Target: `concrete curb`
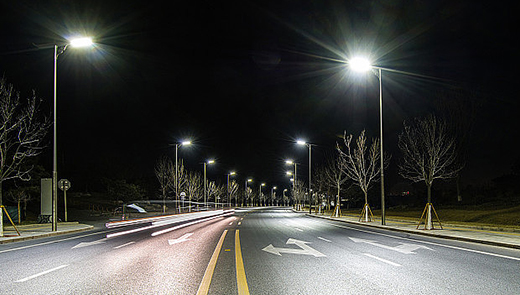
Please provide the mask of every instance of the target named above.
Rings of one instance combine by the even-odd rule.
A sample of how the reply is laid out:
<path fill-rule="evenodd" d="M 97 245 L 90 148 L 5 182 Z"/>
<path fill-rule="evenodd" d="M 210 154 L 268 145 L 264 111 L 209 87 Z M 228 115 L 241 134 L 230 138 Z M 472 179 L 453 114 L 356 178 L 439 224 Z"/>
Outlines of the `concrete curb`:
<path fill-rule="evenodd" d="M 0 237 L 0 244 L 5 244 L 9 243 L 35 239 L 46 237 L 56 236 L 61 235 L 79 232 L 91 230 L 95 227 L 91 225 L 81 225 L 85 227 L 80 228 L 76 228 L 68 230 L 57 231 L 55 232 L 48 232 L 33 234 L 34 235 L 23 236 L 22 232 L 22 236 L 12 237 Z"/>
<path fill-rule="evenodd" d="M 520 249 L 520 245 L 512 244 L 503 242 L 484 240 L 474 238 L 464 237 L 460 237 L 445 235 L 436 230 L 434 232 L 436 233 L 424 231 L 412 230 L 374 224 L 369 224 L 340 219 L 330 218 L 332 217 L 314 215 L 306 213 L 305 215 L 311 217 L 342 222 L 350 224 L 387 230 L 399 232 L 403 232 L 420 235 L 445 239 L 455 240 L 469 242 L 477 243 L 496 246 L 516 249 Z"/>

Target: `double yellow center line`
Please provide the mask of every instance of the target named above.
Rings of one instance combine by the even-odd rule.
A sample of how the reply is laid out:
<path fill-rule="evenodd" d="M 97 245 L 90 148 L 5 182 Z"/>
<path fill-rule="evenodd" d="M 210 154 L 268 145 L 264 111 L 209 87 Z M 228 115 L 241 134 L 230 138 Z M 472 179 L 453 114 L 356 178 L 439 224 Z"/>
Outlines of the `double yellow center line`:
<path fill-rule="evenodd" d="M 249 291 L 246 277 L 245 272 L 241 250 L 239 234 L 238 228 L 235 232 L 235 254 L 236 274 L 238 294 L 241 295 L 250 295 Z M 226 235 L 229 230 L 225 230 L 219 240 L 208 265 L 201 283 L 197 292 L 197 295 L 206 295 L 208 294 L 212 278 L 221 249 Z"/>

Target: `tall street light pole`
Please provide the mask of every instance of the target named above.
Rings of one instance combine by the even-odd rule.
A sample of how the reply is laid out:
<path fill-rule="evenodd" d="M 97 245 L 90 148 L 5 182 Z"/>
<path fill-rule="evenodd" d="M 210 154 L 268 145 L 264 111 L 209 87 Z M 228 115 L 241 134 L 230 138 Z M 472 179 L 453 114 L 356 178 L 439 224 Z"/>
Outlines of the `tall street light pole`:
<path fill-rule="evenodd" d="M 380 106 L 380 114 L 379 118 L 380 122 L 380 153 L 381 187 L 381 224 L 386 225 L 385 203 L 384 178 L 384 167 L 383 144 L 383 99 L 382 76 L 382 72 L 383 68 L 371 65 L 370 61 L 364 58 L 358 57 L 349 61 L 350 67 L 354 70 L 360 72 L 366 72 L 372 69 L 377 69 L 378 71 L 379 88 Z"/>
<path fill-rule="evenodd" d="M 308 146 L 309 150 L 309 174 L 308 178 L 309 186 L 309 214 L 311 214 L 312 208 L 312 189 L 311 182 L 312 184 L 311 178 L 312 156 L 311 158 L 312 150 L 312 144 L 306 142 L 302 140 L 298 140 L 297 143 L 299 145 L 303 145 Z"/>
<path fill-rule="evenodd" d="M 209 160 L 203 163 L 204 169 L 204 202 L 206 209 L 207 207 L 207 187 L 206 172 L 206 168 L 208 164 L 213 164 L 216 162 L 213 160 Z"/>
<path fill-rule="evenodd" d="M 54 99 L 53 108 L 53 161 L 52 184 L 52 231 L 57 231 L 57 193 L 58 189 L 57 162 L 57 62 L 59 55 L 65 52 L 69 45 L 73 47 L 87 47 L 92 45 L 93 43 L 91 38 L 77 38 L 69 41 L 69 43 L 61 46 L 56 44 L 54 46 L 54 62 L 53 95 Z"/>
<path fill-rule="evenodd" d="M 175 194 L 177 203 L 177 205 L 179 200 L 178 195 L 178 187 L 179 183 L 178 174 L 178 148 L 182 146 L 184 146 L 191 145 L 191 141 L 183 141 L 179 143 L 176 143 L 175 146 Z"/>

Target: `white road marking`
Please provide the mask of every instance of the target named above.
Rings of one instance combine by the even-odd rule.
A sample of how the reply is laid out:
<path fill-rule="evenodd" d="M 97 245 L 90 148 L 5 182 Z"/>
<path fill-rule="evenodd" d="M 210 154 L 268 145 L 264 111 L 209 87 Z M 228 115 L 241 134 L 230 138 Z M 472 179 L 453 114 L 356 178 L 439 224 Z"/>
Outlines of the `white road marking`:
<path fill-rule="evenodd" d="M 404 254 L 417 254 L 413 251 L 420 249 L 425 249 L 429 250 L 434 251 L 434 250 L 428 247 L 422 245 L 405 243 L 400 243 L 402 244 L 394 247 L 381 244 L 377 243 L 376 241 L 368 240 L 357 238 L 349 237 L 349 239 L 356 243 L 365 243 L 370 245 L 379 247 L 385 249 L 391 250 Z"/>
<path fill-rule="evenodd" d="M 230 222 L 229 225 L 232 225 L 233 223 L 234 222 Z"/>
<path fill-rule="evenodd" d="M 399 267 L 403 266 L 399 264 L 393 262 L 376 256 L 366 253 L 362 254 L 368 257 L 372 258 L 385 263 L 398 267 Z"/>
<path fill-rule="evenodd" d="M 182 236 L 176 239 L 169 239 L 168 241 L 169 245 L 177 244 L 180 243 L 190 240 L 191 239 L 187 239 L 194 233 L 187 233 Z"/>
<path fill-rule="evenodd" d="M 271 244 L 262 249 L 262 250 L 275 255 L 282 256 L 281 253 L 295 254 L 304 255 L 308 255 L 316 257 L 325 257 L 327 256 L 307 245 L 309 242 L 302 241 L 290 238 L 289 238 L 285 244 L 295 244 L 302 249 L 288 248 L 276 248 Z"/>
<path fill-rule="evenodd" d="M 241 222 L 238 222 L 238 225 L 241 225 Z"/>
<path fill-rule="evenodd" d="M 71 248 L 71 249 L 75 249 L 89 246 L 94 245 L 96 245 L 101 244 L 106 242 L 107 238 L 104 238 L 102 239 L 90 242 L 82 242 L 78 244 Z"/>
<path fill-rule="evenodd" d="M 135 243 L 136 242 L 132 241 L 130 242 L 129 242 L 119 246 L 113 247 L 113 249 L 119 249 L 121 248 Z"/>
<path fill-rule="evenodd" d="M 340 225 L 328 223 L 333 226 L 351 230 L 355 230 L 361 232 L 378 235 L 384 236 L 392 238 L 416 242 L 426 244 L 444 247 L 447 248 L 459 250 L 491 256 L 520 261 L 520 258 L 509 256 L 493 253 L 482 251 L 465 248 L 461 247 L 453 246 L 432 242 L 415 240 L 403 237 L 394 236 L 386 234 L 376 232 L 372 231 L 368 231 Z M 436 237 L 431 236 L 434 238 Z M 409 233 L 412 234 L 414 233 Z"/>
<path fill-rule="evenodd" d="M 303 232 L 303 230 L 299 228 L 293 228 L 298 231 Z"/>
<path fill-rule="evenodd" d="M 44 271 L 31 276 L 15 281 L 17 282 L 25 282 L 38 277 L 52 272 L 66 267 L 69 265 L 60 265 L 62 266 L 55 267 L 55 268 Z"/>
<path fill-rule="evenodd" d="M 332 241 L 322 237 L 317 237 L 318 239 L 331 243 Z"/>

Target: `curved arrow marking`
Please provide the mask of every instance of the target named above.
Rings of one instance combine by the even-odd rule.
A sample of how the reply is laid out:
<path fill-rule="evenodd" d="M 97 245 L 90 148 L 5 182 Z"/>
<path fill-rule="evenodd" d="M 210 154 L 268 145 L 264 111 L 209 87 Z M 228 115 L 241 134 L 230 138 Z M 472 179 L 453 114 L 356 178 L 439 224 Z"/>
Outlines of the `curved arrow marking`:
<path fill-rule="evenodd" d="M 309 242 L 289 238 L 285 244 L 292 244 L 297 245 L 301 249 L 291 248 L 279 248 L 275 247 L 271 244 L 262 249 L 262 250 L 275 255 L 282 256 L 281 253 L 291 254 L 304 255 L 308 255 L 316 257 L 325 257 L 327 256 L 307 245 Z"/>

